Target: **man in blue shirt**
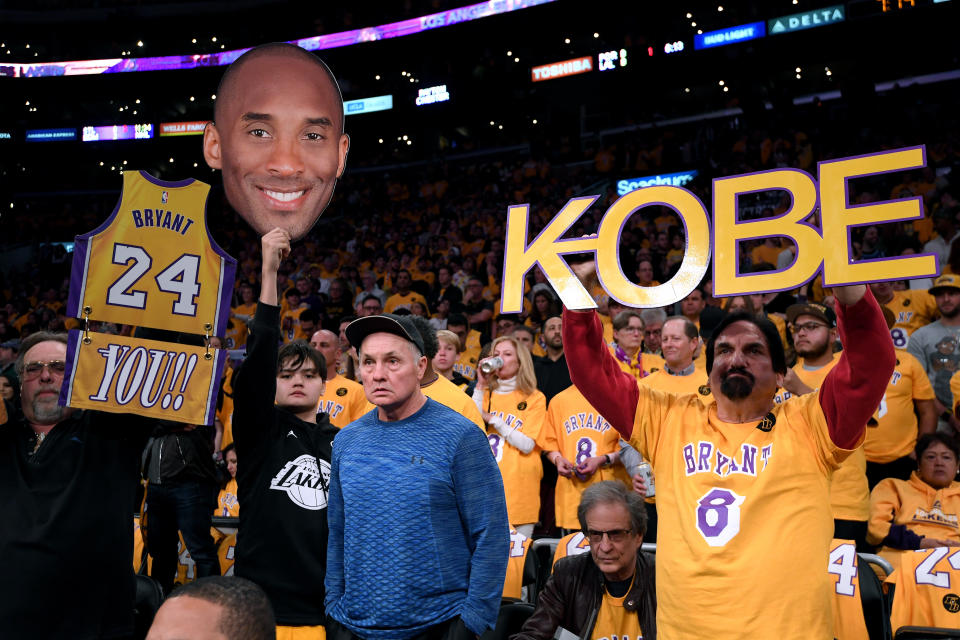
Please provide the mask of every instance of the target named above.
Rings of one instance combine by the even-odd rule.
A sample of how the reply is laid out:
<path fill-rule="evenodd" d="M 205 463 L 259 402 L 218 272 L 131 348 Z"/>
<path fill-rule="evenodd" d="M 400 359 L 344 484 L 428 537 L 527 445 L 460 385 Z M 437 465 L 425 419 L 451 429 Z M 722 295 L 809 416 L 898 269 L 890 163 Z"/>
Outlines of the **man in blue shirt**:
<path fill-rule="evenodd" d="M 454 640 L 474 638 L 495 625 L 506 572 L 509 549 L 509 527 L 501 477 L 485 437 L 471 421 L 423 395 L 419 386 L 426 367 L 421 336 L 408 319 L 388 314 L 357 319 L 346 328 L 346 335 L 359 354 L 359 372 L 367 398 L 378 408 L 343 428 L 334 440 L 328 512 L 329 532 L 326 584 L 327 640 L 410 640 Z"/>

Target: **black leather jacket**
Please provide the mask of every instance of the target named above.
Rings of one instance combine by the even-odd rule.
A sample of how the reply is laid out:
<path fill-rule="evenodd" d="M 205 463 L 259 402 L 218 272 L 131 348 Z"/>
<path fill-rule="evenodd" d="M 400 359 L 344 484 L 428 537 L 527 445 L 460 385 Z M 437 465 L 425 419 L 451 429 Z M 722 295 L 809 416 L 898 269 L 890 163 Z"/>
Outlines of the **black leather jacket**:
<path fill-rule="evenodd" d="M 557 563 L 551 576 L 540 595 L 536 609 L 523 626 L 520 633 L 512 636 L 511 640 L 550 640 L 554 635 L 558 626 L 589 640 L 592 634 L 604 591 L 604 577 L 595 564 L 589 552 L 562 559 Z M 624 608 L 637 613 L 644 640 L 656 640 L 656 619 L 655 559 L 652 554 L 637 552 L 637 577 L 624 601 Z"/>

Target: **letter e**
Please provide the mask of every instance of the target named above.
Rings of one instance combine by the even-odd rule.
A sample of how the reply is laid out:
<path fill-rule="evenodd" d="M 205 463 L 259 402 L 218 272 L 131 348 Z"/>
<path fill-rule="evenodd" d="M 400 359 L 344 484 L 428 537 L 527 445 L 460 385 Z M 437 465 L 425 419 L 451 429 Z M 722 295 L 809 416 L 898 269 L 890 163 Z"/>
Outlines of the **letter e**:
<path fill-rule="evenodd" d="M 920 146 L 819 163 L 821 215 L 824 234 L 831 241 L 824 247 L 829 249 L 824 256 L 823 286 L 836 286 L 885 280 L 899 280 L 939 275 L 936 256 L 929 254 L 899 258 L 856 261 L 851 258 L 849 228 L 877 223 L 921 219 L 923 215 L 922 196 L 898 200 L 860 205 L 849 205 L 847 184 L 850 178 L 914 169 L 925 166 L 925 147 Z"/>

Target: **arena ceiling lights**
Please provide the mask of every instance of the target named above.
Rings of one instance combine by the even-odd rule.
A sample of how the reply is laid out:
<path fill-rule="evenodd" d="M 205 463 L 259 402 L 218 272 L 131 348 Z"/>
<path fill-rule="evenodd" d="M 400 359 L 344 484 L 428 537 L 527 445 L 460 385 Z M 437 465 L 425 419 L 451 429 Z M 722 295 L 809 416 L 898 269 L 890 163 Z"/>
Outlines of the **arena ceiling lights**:
<path fill-rule="evenodd" d="M 397 22 L 290 41 L 290 43 L 309 51 L 339 48 L 372 41 L 402 37 L 440 28 L 555 2 L 557 0 L 489 0 L 484 2 Z M 165 70 L 178 70 L 228 65 L 250 48 L 206 54 L 193 54 L 153 57 L 127 58 L 41 63 L 0 63 L 0 77 L 50 77 Z"/>

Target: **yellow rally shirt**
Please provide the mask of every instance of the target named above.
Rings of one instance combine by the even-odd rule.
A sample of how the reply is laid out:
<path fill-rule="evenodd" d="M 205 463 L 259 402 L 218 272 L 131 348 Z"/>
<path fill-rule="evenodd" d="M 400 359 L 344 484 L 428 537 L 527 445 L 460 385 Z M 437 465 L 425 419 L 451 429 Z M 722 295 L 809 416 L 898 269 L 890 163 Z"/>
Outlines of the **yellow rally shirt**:
<path fill-rule="evenodd" d="M 667 394 L 640 385 L 631 443 L 652 464 L 657 480 L 657 503 L 659 519 L 657 566 L 658 602 L 657 625 L 662 638 L 770 638 L 787 639 L 832 638 L 828 581 L 822 562 L 826 559 L 834 525 L 828 505 L 830 475 L 851 452 L 837 447 L 831 440 L 817 393 L 793 398 L 773 407 L 775 423 L 768 432 L 751 423 L 725 423 L 718 418 L 716 404 L 704 405 L 696 396 Z M 755 602 L 762 597 L 761 617 L 731 619 L 744 602 Z M 781 589 L 785 575 L 794 584 L 803 585 L 795 591 Z M 710 621 L 731 620 L 730 627 L 721 633 Z M 799 591 L 806 595 L 800 600 L 792 596 Z M 690 615 L 693 602 L 699 615 Z"/>
<path fill-rule="evenodd" d="M 835 538 L 831 542 L 827 569 L 832 589 L 833 636 L 838 640 L 869 640 L 869 635 L 865 623 L 860 591 L 860 568 L 854 542 Z"/>
<path fill-rule="evenodd" d="M 532 544 L 532 539 L 528 538 L 511 527 L 510 532 L 510 538 L 509 557 L 502 598 L 521 599 L 523 583 L 523 571 L 527 556 Z"/>
<path fill-rule="evenodd" d="M 957 586 L 960 582 L 960 550 L 948 547 L 940 547 L 932 549 L 902 553 L 895 567 L 896 590 L 891 613 L 891 628 L 894 634 L 901 626 L 923 626 L 956 629 L 960 628 L 960 598 L 957 594 Z"/>
<path fill-rule="evenodd" d="M 659 370 L 640 380 L 640 384 L 662 391 L 681 395 L 688 394 L 697 395 L 706 405 L 713 401 L 710 391 L 706 372 L 702 369 L 696 368 L 692 374 L 684 376 L 672 375 L 663 369 Z"/>
<path fill-rule="evenodd" d="M 502 474 L 509 521 L 514 526 L 538 522 L 540 504 L 539 485 L 543 472 L 539 448 L 535 446 L 530 453 L 525 454 L 508 442 L 491 425 L 487 429 L 490 446 Z M 546 397 L 538 390 L 527 396 L 520 389 L 506 394 L 490 393 L 489 389 L 483 392 L 483 409 L 503 419 L 509 427 L 514 428 L 533 440 L 537 440 L 546 418 Z"/>
<path fill-rule="evenodd" d="M 576 387 L 572 385 L 551 399 L 547 411 L 547 416 L 540 438 L 540 446 L 545 451 L 558 451 L 568 460 L 576 466 L 588 458 L 613 453 L 619 450 L 619 434 L 588 402 Z M 567 529 L 579 528 L 577 511 L 583 491 L 593 483 L 606 480 L 624 480 L 614 472 L 623 465 L 601 467 L 591 476 L 582 481 L 576 475 L 569 477 L 558 476 L 555 495 L 556 522 L 559 527 Z"/>
<path fill-rule="evenodd" d="M 869 486 L 866 476 L 866 458 L 863 446 L 859 447 L 845 460 L 834 474 L 831 483 L 830 502 L 834 518 L 853 521 L 867 521 L 869 517 Z M 840 359 L 840 353 L 835 353 L 831 362 L 816 370 L 804 369 L 802 358 L 792 369 L 802 382 L 816 391 L 810 395 L 819 396 L 819 389 L 827 375 Z M 779 403 L 786 397 L 790 397 L 789 393 L 781 389 L 774 400 Z"/>
<path fill-rule="evenodd" d="M 482 415 L 471 397 L 442 375 L 438 375 L 437 380 L 421 388 L 423 394 L 448 407 L 476 424 L 482 431 L 486 432 L 486 427 L 483 421 Z"/>
<path fill-rule="evenodd" d="M 918 290 L 908 290 L 904 291 L 894 291 L 892 299 L 883 305 L 893 312 L 896 322 L 891 331 L 891 335 L 896 348 L 903 349 L 907 347 L 910 335 L 918 329 L 939 317 L 939 312 L 933 296 L 926 291 Z"/>
<path fill-rule="evenodd" d="M 325 389 L 318 402 L 317 413 L 328 413 L 330 424 L 341 429 L 368 412 L 372 407 L 367 400 L 362 385 L 339 375 L 325 382 Z"/>
<path fill-rule="evenodd" d="M 637 612 L 626 610 L 623 605 L 627 594 L 618 598 L 612 596 L 605 590 L 591 637 L 591 640 L 643 640 Z"/>
<path fill-rule="evenodd" d="M 902 350 L 896 351 L 897 363 L 876 415 L 879 423 L 875 426 L 868 424 L 866 439 L 863 447 L 867 461 L 879 463 L 887 463 L 910 454 L 916 445 L 918 422 L 913 400 L 933 400 L 935 395 L 925 371 L 917 359 L 911 354 Z"/>

